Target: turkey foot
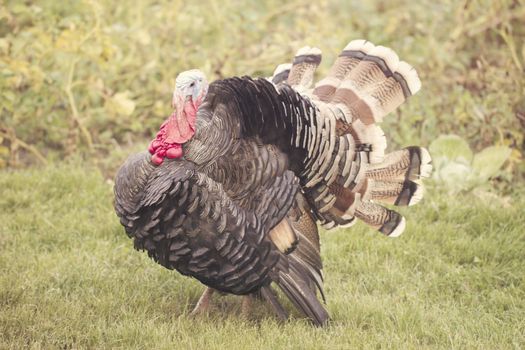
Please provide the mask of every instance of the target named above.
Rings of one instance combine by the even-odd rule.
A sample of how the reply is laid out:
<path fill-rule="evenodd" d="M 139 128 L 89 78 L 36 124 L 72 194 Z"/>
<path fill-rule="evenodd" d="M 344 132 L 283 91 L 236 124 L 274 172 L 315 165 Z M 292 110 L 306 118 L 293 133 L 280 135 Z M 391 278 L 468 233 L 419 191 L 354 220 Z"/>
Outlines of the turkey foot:
<path fill-rule="evenodd" d="M 190 316 L 195 316 L 206 313 L 209 311 L 210 305 L 210 301 L 212 296 L 215 291 L 214 289 L 207 287 L 199 299 L 196 305 L 190 314 Z"/>

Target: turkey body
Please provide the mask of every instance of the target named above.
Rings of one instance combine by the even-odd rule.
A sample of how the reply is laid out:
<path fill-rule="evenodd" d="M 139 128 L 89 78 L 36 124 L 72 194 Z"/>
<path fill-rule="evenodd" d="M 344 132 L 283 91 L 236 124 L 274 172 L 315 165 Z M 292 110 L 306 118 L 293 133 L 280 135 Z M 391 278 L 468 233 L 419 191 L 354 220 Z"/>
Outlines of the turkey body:
<path fill-rule="evenodd" d="M 219 184 L 199 171 L 193 164 L 185 160 L 172 160 L 158 168 L 151 167 L 149 154 L 138 154 L 126 163 L 130 171 L 145 171 L 140 175 L 160 181 L 170 179 L 169 183 L 158 183 L 146 182 L 145 187 L 145 196 L 141 201 L 141 207 L 138 211 L 130 210 L 129 221 L 123 220 L 128 231 L 135 240 L 135 248 L 147 250 L 153 259 L 165 267 L 178 270 L 182 274 L 195 277 L 203 283 L 221 291 L 236 294 L 247 294 L 270 282 L 269 272 L 279 261 L 280 256 L 267 240 L 264 240 L 264 233 L 271 224 L 271 217 L 263 218 L 255 216 L 255 212 L 245 210 L 230 199 Z M 295 189 L 291 187 L 285 201 L 292 201 Z M 281 210 L 289 207 L 289 203 L 283 203 Z M 160 196 L 148 190 L 162 191 Z M 136 231 L 140 227 L 140 234 Z"/>
<path fill-rule="evenodd" d="M 168 159 L 159 165 L 152 164 L 148 151 L 131 156 L 118 171 L 115 183 L 115 209 L 128 235 L 133 238 L 136 249 L 144 250 L 161 265 L 197 279 L 205 285 L 223 292 L 241 295 L 259 293 L 279 312 L 284 312 L 270 286 L 274 282 L 295 305 L 317 325 L 325 324 L 329 315 L 317 298 L 317 291 L 322 292 L 322 267 L 316 222 L 332 227 L 352 224 L 357 217 L 386 235 L 397 235 L 404 229 L 404 219 L 397 213 L 380 205 L 379 201 L 399 205 L 412 205 L 421 198 L 419 178 L 427 174 L 430 160 L 424 148 L 414 147 L 384 155 L 384 135 L 375 124 L 382 116 L 395 108 L 419 88 L 405 68 L 398 70 L 382 50 L 375 53 L 366 42 L 350 43 L 333 67 L 329 77 L 319 83 L 314 90 L 305 90 L 321 57 L 316 51 L 298 53 L 290 70 L 275 73 L 273 82 L 246 77 L 221 80 L 210 84 L 205 100 L 197 111 L 195 136 L 183 145 L 184 159 Z"/>

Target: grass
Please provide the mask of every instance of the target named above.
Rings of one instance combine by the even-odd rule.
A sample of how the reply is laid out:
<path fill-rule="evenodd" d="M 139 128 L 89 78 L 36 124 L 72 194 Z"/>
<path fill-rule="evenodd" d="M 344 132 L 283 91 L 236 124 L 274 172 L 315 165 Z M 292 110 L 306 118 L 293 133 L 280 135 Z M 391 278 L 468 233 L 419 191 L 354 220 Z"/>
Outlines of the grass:
<path fill-rule="evenodd" d="M 240 315 L 240 299 L 233 296 L 219 297 L 217 307 L 210 315 L 193 319 L 188 315 L 203 288 L 198 282 L 163 268 L 148 259 L 146 253 L 135 252 L 113 213 L 111 184 L 93 167 L 72 164 L 37 169 L 0 172 L 0 349 L 61 349 L 94 348 L 150 349 L 244 349 L 253 348 L 270 349 L 287 348 L 310 349 L 383 348 L 509 349 L 525 347 L 525 268 L 523 264 L 525 245 L 523 207 L 525 203 L 524 188 L 517 188 L 507 207 L 496 202 L 484 203 L 471 194 L 452 198 L 432 189 L 422 204 L 404 211 L 409 220 L 405 234 L 396 240 L 387 239 L 360 224 L 350 229 L 322 233 L 328 307 L 333 319 L 329 328 L 316 329 L 298 316 L 283 325 L 262 305 L 257 307 L 253 316 L 245 320 Z"/>

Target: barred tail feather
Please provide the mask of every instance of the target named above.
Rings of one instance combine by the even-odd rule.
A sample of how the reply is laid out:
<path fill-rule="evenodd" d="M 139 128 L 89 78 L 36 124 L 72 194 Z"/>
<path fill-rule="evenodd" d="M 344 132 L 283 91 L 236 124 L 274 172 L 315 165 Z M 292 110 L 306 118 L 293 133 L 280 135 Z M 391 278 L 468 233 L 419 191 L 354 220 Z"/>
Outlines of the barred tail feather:
<path fill-rule="evenodd" d="M 392 237 L 396 237 L 402 234 L 405 228 L 406 224 L 405 218 L 398 213 L 375 203 L 366 201 L 360 203 L 355 212 L 355 216 L 367 224 L 375 228 L 387 236 Z"/>
<path fill-rule="evenodd" d="M 272 76 L 269 80 L 276 85 L 287 81 L 288 79 L 292 64 L 288 63 L 284 63 L 277 66 Z"/>
<path fill-rule="evenodd" d="M 366 173 L 366 177 L 378 180 L 403 180 L 405 179 L 416 180 L 429 177 L 432 171 L 431 156 L 425 148 L 414 146 L 413 146 L 387 154 L 381 163 L 369 165 Z"/>
<path fill-rule="evenodd" d="M 386 204 L 390 204 L 398 206 L 411 206 L 416 204 L 423 198 L 424 192 L 424 186 L 416 181 L 406 180 L 404 181 L 374 181 L 370 197 L 373 201 L 379 201 Z"/>
<path fill-rule="evenodd" d="M 288 78 L 288 84 L 299 87 L 303 89 L 308 89 L 313 81 L 315 71 L 321 61 L 321 50 L 317 48 L 307 46 L 298 50 L 295 56 Z"/>
<path fill-rule="evenodd" d="M 359 119 L 367 125 L 374 123 L 381 122 L 383 117 L 395 109 L 409 97 L 417 92 L 421 86 L 417 73 L 411 66 L 404 61 L 400 61 L 396 53 L 391 49 L 381 46 L 375 46 L 366 40 L 354 40 L 348 44 L 335 63 L 328 76 L 317 84 L 314 93 L 322 101 L 342 105 L 348 115 L 348 119 L 352 120 Z"/>
<path fill-rule="evenodd" d="M 355 49 L 366 50 L 373 47 L 374 45 L 364 40 L 356 40 L 349 43 L 342 53 L 339 56 L 331 68 L 327 77 L 319 81 L 316 85 L 313 94 L 322 101 L 328 102 L 331 101 L 335 92 L 341 83 L 352 69 L 356 67 L 360 63 L 360 59 L 347 54 Z"/>

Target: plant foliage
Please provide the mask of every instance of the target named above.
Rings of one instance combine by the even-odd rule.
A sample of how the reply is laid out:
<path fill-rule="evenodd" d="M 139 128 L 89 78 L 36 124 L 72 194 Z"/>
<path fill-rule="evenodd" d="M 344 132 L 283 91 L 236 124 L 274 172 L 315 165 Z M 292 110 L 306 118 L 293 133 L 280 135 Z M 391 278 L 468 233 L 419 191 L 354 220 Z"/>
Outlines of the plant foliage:
<path fill-rule="evenodd" d="M 384 127 L 391 142 L 397 145 L 419 144 L 427 145 L 441 134 L 452 133 L 460 135 L 475 150 L 494 145 L 512 147 L 506 172 L 524 175 L 525 168 L 522 162 L 525 118 L 525 80 L 523 74 L 525 63 L 525 8 L 523 0 L 435 1 L 377 0 L 368 2 L 328 0 L 309 2 L 294 0 L 285 3 L 275 0 L 237 2 L 233 0 L 200 2 L 156 0 L 144 0 L 132 4 L 106 0 L 21 2 L 7 0 L 0 8 L 0 167 L 59 159 L 80 153 L 98 162 L 117 149 L 142 142 L 153 135 L 161 122 L 170 112 L 170 99 L 174 78 L 180 71 L 197 67 L 205 71 L 211 80 L 234 75 L 268 76 L 277 64 L 289 61 L 297 49 L 305 45 L 318 46 L 324 51 L 324 62 L 319 75 L 327 72 L 329 64 L 349 40 L 360 38 L 391 47 L 404 59 L 416 67 L 423 82 L 423 90 L 395 114 L 386 119 Z"/>

